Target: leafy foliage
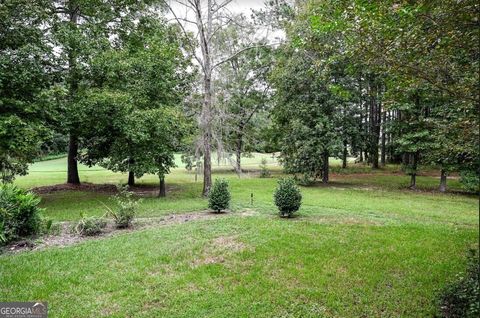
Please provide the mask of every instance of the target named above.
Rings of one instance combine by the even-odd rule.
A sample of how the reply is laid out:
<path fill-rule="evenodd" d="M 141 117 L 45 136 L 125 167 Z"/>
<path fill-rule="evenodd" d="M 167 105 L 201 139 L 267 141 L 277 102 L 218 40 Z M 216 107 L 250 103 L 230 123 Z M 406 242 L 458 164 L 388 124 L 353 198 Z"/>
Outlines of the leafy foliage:
<path fill-rule="evenodd" d="M 480 316 L 480 287 L 479 283 L 480 275 L 480 266 L 478 252 L 471 250 L 468 259 L 468 264 L 466 272 L 458 275 L 457 274 L 456 281 L 445 288 L 441 295 L 439 303 L 441 314 L 442 317 L 451 318 L 474 318 Z"/>
<path fill-rule="evenodd" d="M 263 178 L 267 178 L 271 176 L 271 174 L 269 170 L 268 169 L 267 164 L 267 160 L 264 158 L 262 158 L 260 166 L 260 177 Z"/>
<path fill-rule="evenodd" d="M 274 203 L 279 208 L 280 216 L 285 217 L 291 217 L 294 212 L 298 211 L 301 205 L 302 197 L 300 190 L 297 186 L 293 178 L 285 178 L 278 180 L 278 185 L 274 193 Z"/>
<path fill-rule="evenodd" d="M 38 206 L 40 198 L 33 194 L 10 184 L 2 184 L 0 187 L 0 242 L 6 243 L 22 237 L 24 237 L 36 234 L 42 229 L 41 210 Z"/>
<path fill-rule="evenodd" d="M 174 166 L 173 153 L 180 148 L 182 139 L 187 129 L 185 120 L 179 108 L 190 82 L 191 73 L 186 70 L 190 63 L 180 50 L 181 38 L 176 29 L 166 25 L 160 20 L 143 17 L 136 26 L 131 28 L 129 33 L 122 36 L 119 47 L 104 51 L 93 59 L 91 79 L 95 87 L 86 94 L 83 109 L 95 110 L 97 115 L 87 127 L 92 128 L 84 134 L 86 150 L 82 157 L 82 161 L 90 165 L 99 164 L 113 171 L 133 172 L 137 178 L 147 173 L 157 174 L 162 178 Z"/>
<path fill-rule="evenodd" d="M 468 170 L 464 170 L 460 172 L 460 181 L 463 185 L 465 189 L 471 192 L 479 192 L 480 190 L 480 177 L 478 172 L 476 171 Z"/>
<path fill-rule="evenodd" d="M 0 2 L 0 162 L 0 182 L 11 182 L 16 175 L 25 175 L 29 165 L 38 154 L 43 140 L 47 139 L 50 133 L 47 121 L 50 120 L 50 106 L 42 103 L 42 94 L 52 83 L 53 77 L 47 72 L 47 68 L 50 63 L 51 49 L 45 42 L 42 28 L 48 16 L 49 1 L 8 0 Z"/>
<path fill-rule="evenodd" d="M 217 98 L 215 120 L 213 127 L 214 140 L 222 140 L 217 149 L 235 153 L 236 157 L 235 170 L 241 174 L 241 158 L 243 152 L 257 151 L 264 146 L 261 137 L 261 128 L 267 125 L 270 121 L 267 113 L 270 108 L 270 86 L 267 81 L 273 62 L 273 51 L 267 44 L 267 38 L 255 39 L 257 28 L 251 23 L 247 23 L 246 17 L 242 15 L 233 15 L 231 21 L 237 21 L 217 31 L 213 40 L 213 48 L 223 56 L 233 56 L 229 60 L 221 64 L 218 71 L 221 75 L 216 78 L 214 87 Z M 243 50 L 242 54 L 234 54 Z"/>
<path fill-rule="evenodd" d="M 117 207 L 115 211 L 110 210 L 110 214 L 113 218 L 117 228 L 126 228 L 131 226 L 132 222 L 135 217 L 136 213 L 136 209 L 138 205 L 139 201 L 133 198 L 133 193 L 128 190 L 128 186 L 118 186 L 119 193 L 114 197 Z"/>
<path fill-rule="evenodd" d="M 96 217 L 92 216 L 90 217 L 82 216 L 82 217 L 74 227 L 73 229 L 76 234 L 84 236 L 95 236 L 101 234 L 103 229 L 106 227 L 107 223 L 103 218 Z"/>
<path fill-rule="evenodd" d="M 229 208 L 231 198 L 231 194 L 230 194 L 228 181 L 224 179 L 216 179 L 214 183 L 213 187 L 209 195 L 209 202 L 208 207 L 213 210 L 217 212 L 224 210 Z"/>

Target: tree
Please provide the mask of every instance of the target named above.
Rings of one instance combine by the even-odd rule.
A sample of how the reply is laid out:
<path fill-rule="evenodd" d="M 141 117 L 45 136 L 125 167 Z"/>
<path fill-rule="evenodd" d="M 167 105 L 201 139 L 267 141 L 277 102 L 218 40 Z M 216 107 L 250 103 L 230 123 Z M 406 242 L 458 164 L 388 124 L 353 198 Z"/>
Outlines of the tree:
<path fill-rule="evenodd" d="M 89 83 L 86 79 L 90 66 L 91 60 L 98 54 L 111 47 L 115 42 L 111 40 L 118 36 L 127 25 L 133 23 L 137 14 L 146 5 L 146 1 L 127 1 L 123 0 L 107 1 L 96 0 L 92 1 L 76 0 L 70 0 L 61 2 L 53 2 L 50 25 L 52 32 L 52 43 L 58 52 L 57 66 L 68 91 L 65 106 L 61 113 L 63 116 L 59 130 L 69 135 L 67 182 L 73 184 L 80 184 L 80 179 L 78 173 L 77 163 L 81 146 L 82 129 L 86 127 L 81 119 L 92 114 L 85 114 L 82 109 L 78 109 L 79 101 L 84 90 L 89 88 Z"/>
<path fill-rule="evenodd" d="M 212 84 L 216 72 L 218 67 L 246 51 L 258 47 L 254 44 L 245 47 L 231 55 L 225 56 L 216 52 L 213 45 L 213 41 L 219 31 L 232 23 L 232 18 L 228 11 L 227 6 L 234 0 L 225 0 L 222 2 L 214 0 L 186 0 L 184 1 L 174 1 L 182 10 L 175 11 L 172 5 L 167 2 L 165 2 L 177 23 L 188 38 L 188 29 L 186 25 L 195 29 L 195 40 L 188 43 L 187 48 L 193 55 L 200 68 L 202 76 L 202 103 L 201 112 L 198 120 L 201 136 L 201 151 L 203 158 L 204 165 L 203 170 L 203 195 L 207 196 L 210 190 L 212 184 L 211 173 L 211 153 L 213 137 L 212 124 L 214 120 L 214 92 Z M 178 12 L 186 12 L 186 16 L 181 16 Z M 197 44 L 200 48 L 200 53 L 197 52 Z"/>
<path fill-rule="evenodd" d="M 50 134 L 50 128 L 48 124 L 52 111 L 46 95 L 53 79 L 50 69 L 52 56 L 51 48 L 47 44 L 44 34 L 45 25 L 48 15 L 49 1 L 6 0 L 0 3 L 0 182 L 11 182 L 16 175 L 22 175 L 27 173 L 28 166 L 39 153 L 41 144 Z"/>
<path fill-rule="evenodd" d="M 111 151 L 109 159 L 105 162 L 106 166 L 115 171 L 132 171 L 138 178 L 145 174 L 157 174 L 159 178 L 159 196 L 166 196 L 165 175 L 170 172 L 170 168 L 175 166 L 174 153 L 179 150 L 181 142 L 186 130 L 182 120 L 182 116 L 179 111 L 172 107 L 143 110 L 137 110 L 132 113 L 124 124 L 125 133 L 124 138 L 120 139 L 112 145 Z M 135 155 L 131 164 L 129 153 L 125 152 L 125 146 L 134 150 Z"/>
<path fill-rule="evenodd" d="M 362 146 L 361 138 L 362 120 L 363 100 L 364 91 L 357 79 L 364 80 L 358 73 L 357 60 L 348 54 L 346 41 L 342 25 L 337 23 L 341 15 L 332 1 L 313 1 L 300 5 L 293 23 L 286 28 L 288 42 L 280 53 L 273 80 L 275 84 L 277 103 L 274 112 L 276 121 L 284 131 L 282 154 L 286 170 L 293 173 L 302 173 L 305 179 L 311 181 L 321 176 L 323 182 L 327 184 L 329 177 L 329 156 L 342 157 L 344 167 L 346 167 L 349 149 L 353 151 Z M 369 106 L 377 105 L 375 95 L 370 93 Z M 378 146 L 372 152 L 378 151 Z"/>
<path fill-rule="evenodd" d="M 183 38 L 176 27 L 165 25 L 161 19 L 154 17 L 142 17 L 130 31 L 119 38 L 117 47 L 106 51 L 94 58 L 91 63 L 91 87 L 82 96 L 83 104 L 80 108 L 88 112 L 95 110 L 96 116 L 91 118 L 96 124 L 88 122 L 82 133 L 85 149 L 80 160 L 89 165 L 99 164 L 114 171 L 128 172 L 129 176 L 129 185 L 134 185 L 134 176 L 139 177 L 147 173 L 159 174 L 161 187 L 160 194 L 165 195 L 164 177 L 174 165 L 173 152 L 180 150 L 180 142 L 186 130 L 185 120 L 180 114 L 180 106 L 191 82 L 192 73 L 188 70 L 190 63 L 188 56 L 184 56 L 181 50 Z"/>
<path fill-rule="evenodd" d="M 273 111 L 275 122 L 278 126 L 278 130 L 281 134 L 281 158 L 287 173 L 298 173 L 302 174 L 305 182 L 315 181 L 320 176 L 324 183 L 328 183 L 329 173 L 328 163 L 330 154 L 337 153 L 341 142 L 340 135 L 337 131 L 337 127 L 334 98 L 321 76 L 321 72 L 310 61 L 306 50 L 296 50 L 291 48 L 285 56 L 280 58 L 276 68 L 273 81 L 276 92 L 276 105 Z"/>
<path fill-rule="evenodd" d="M 254 125 L 261 123 L 262 117 L 260 113 L 267 111 L 270 97 L 270 86 L 267 80 L 272 64 L 272 50 L 266 45 L 266 39 L 254 40 L 255 28 L 254 24 L 242 22 L 246 18 L 242 15 L 231 18 L 239 22 L 229 25 L 218 32 L 213 45 L 219 53 L 226 56 L 235 56 L 220 66 L 218 70 L 221 75 L 215 81 L 215 91 L 217 96 L 218 110 L 217 120 L 214 125 L 222 128 L 222 143 L 227 152 L 234 152 L 236 157 L 235 169 L 240 176 L 242 171 L 241 164 L 241 157 L 245 149 L 255 149 L 255 139 L 259 134 L 260 127 Z M 245 51 L 241 54 L 233 55 L 237 52 L 251 45 L 252 41 L 257 41 L 258 48 Z"/>

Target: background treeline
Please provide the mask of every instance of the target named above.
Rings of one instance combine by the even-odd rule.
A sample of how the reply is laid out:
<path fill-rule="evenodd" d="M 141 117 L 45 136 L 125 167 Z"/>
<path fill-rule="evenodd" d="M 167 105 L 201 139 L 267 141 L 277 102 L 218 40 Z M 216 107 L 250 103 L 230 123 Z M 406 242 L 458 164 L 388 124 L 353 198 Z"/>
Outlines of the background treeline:
<path fill-rule="evenodd" d="M 0 168 L 2 182 L 11 181 L 16 174 L 26 174 L 28 163 L 45 154 L 68 153 L 67 183 L 80 184 L 77 164 L 100 165 L 111 170 L 129 173 L 129 185 L 146 173 L 156 173 L 164 190 L 164 177 L 174 165 L 173 154 L 181 151 L 188 167 L 203 168 L 205 195 L 211 187 L 211 150 L 216 152 L 218 160 L 229 159 L 238 174 L 242 173 L 241 158 L 250 151 L 279 152 L 285 171 L 296 175 L 305 183 L 329 179 L 329 157 L 341 158 L 345 168 L 350 157 L 375 169 L 389 163 L 402 164 L 414 188 L 419 167 L 433 165 L 439 168 L 440 191 L 445 191 L 447 174 L 458 171 L 469 190 L 478 191 L 479 161 L 479 19 L 479 4 L 475 1 L 384 1 L 342 0 L 266 1 L 265 8 L 248 17 L 228 11 L 217 1 L 192 0 L 193 6 L 187 7 L 196 19 L 176 15 L 168 22 L 165 15 L 174 11 L 169 2 L 116 0 L 108 1 L 84 0 L 44 1 L 7 0 L 0 3 Z M 186 23 L 193 25 L 199 32 L 184 28 Z M 274 40 L 279 31 L 284 35 Z"/>
<path fill-rule="evenodd" d="M 453 171 L 460 171 L 464 182 L 473 190 L 478 190 L 479 159 L 479 128 L 478 124 L 479 96 L 479 4 L 474 1 L 383 1 L 379 2 L 314 0 L 295 2 L 297 4 L 272 2 L 271 9 L 286 32 L 287 39 L 277 52 L 277 60 L 271 79 L 276 90 L 273 118 L 280 135 L 277 140 L 287 172 L 302 174 L 307 182 L 320 177 L 324 182 L 328 182 L 328 158 L 332 156 L 343 159 L 343 166 L 347 166 L 347 156 L 354 156 L 358 162 L 365 162 L 375 169 L 387 163 L 401 163 L 411 178 L 411 187 L 415 188 L 415 178 L 420 164 L 438 166 L 441 171 L 440 191 L 445 191 L 446 175 Z"/>

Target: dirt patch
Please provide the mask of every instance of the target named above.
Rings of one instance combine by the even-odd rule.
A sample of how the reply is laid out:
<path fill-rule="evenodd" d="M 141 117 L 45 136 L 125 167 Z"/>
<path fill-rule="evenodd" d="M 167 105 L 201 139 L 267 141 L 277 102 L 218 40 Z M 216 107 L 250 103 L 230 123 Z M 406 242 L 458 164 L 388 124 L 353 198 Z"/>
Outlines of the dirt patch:
<path fill-rule="evenodd" d="M 221 236 L 217 238 L 216 238 L 212 241 L 213 245 L 220 248 L 235 252 L 242 251 L 246 247 L 244 243 L 241 242 L 236 238 L 232 236 Z"/>
<path fill-rule="evenodd" d="M 247 209 L 245 209 L 239 214 L 242 216 L 246 217 L 259 215 L 260 213 L 258 211 L 251 209 L 245 208 Z"/>
<path fill-rule="evenodd" d="M 72 228 L 77 222 L 61 222 L 57 223 L 59 227 L 58 233 L 54 235 L 43 236 L 35 240 L 24 240 L 12 243 L 4 247 L 0 248 L 0 254 L 5 253 L 16 253 L 31 250 L 38 250 L 50 247 L 64 247 L 90 240 L 95 240 L 120 234 L 132 232 L 154 227 L 158 227 L 184 223 L 189 221 L 213 219 L 227 216 L 232 213 L 223 213 L 219 214 L 208 211 L 201 211 L 201 212 L 167 215 L 169 216 L 146 218 L 137 218 L 133 223 L 131 228 L 123 229 L 117 229 L 112 221 L 108 219 L 107 226 L 103 229 L 102 234 L 95 236 L 81 236 L 73 232 Z"/>
<path fill-rule="evenodd" d="M 213 264 L 219 264 L 225 262 L 229 255 L 242 251 L 248 247 L 244 243 L 240 241 L 234 236 L 220 236 L 210 241 L 204 248 L 200 257 L 194 259 L 192 263 L 192 267 L 197 267 L 202 265 Z"/>

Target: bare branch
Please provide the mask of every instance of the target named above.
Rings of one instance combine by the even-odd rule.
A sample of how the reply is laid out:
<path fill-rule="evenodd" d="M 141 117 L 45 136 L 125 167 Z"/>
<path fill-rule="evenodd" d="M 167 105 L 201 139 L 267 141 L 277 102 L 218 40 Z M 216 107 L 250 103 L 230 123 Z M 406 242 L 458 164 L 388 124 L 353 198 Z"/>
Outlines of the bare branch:
<path fill-rule="evenodd" d="M 273 46 L 278 44 L 280 43 L 269 43 L 271 44 L 266 44 L 251 46 L 244 48 L 240 50 L 228 57 L 220 61 L 213 65 L 212 70 L 230 60 L 245 52 L 249 50 L 260 48 L 263 48 L 269 46 Z"/>
<path fill-rule="evenodd" d="M 170 11 L 174 17 L 181 29 L 184 34 L 184 35 L 187 39 L 189 37 L 188 34 L 183 25 L 180 21 L 181 21 L 172 8 L 167 2 L 168 1 L 163 1 Z M 196 49 L 194 45 L 188 41 L 186 41 L 190 43 L 191 52 L 194 58 L 195 58 L 202 68 L 204 72 L 206 71 L 204 67 L 204 63 L 202 63 L 202 61 L 197 55 L 195 51 Z"/>
<path fill-rule="evenodd" d="M 233 1 L 234 0 L 227 0 L 225 1 L 221 4 L 216 7 L 212 12 L 212 14 L 215 14 L 220 10 L 225 7 Z"/>

